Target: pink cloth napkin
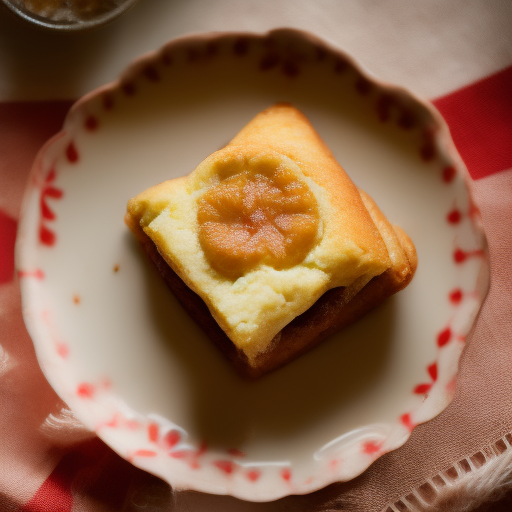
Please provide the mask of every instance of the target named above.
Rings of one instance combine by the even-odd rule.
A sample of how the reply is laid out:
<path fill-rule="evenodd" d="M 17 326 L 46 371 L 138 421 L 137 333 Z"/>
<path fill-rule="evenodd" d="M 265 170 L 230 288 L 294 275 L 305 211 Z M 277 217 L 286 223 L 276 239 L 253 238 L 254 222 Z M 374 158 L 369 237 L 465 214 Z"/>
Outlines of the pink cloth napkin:
<path fill-rule="evenodd" d="M 14 248 L 22 194 L 33 158 L 44 141 L 59 130 L 70 102 L 45 102 L 41 103 L 0 103 L 0 510 L 7 512 L 127 511 L 144 510 L 242 510 L 242 503 L 233 498 L 202 495 L 198 493 L 173 493 L 167 484 L 122 460 L 98 439 L 83 430 L 47 383 L 38 367 L 33 347 L 22 321 L 19 284 L 14 267 Z M 421 486 L 427 479 L 447 469 L 459 460 L 494 446 L 495 442 L 512 431 L 512 382 L 511 378 L 512 300 L 512 136 L 512 66 L 498 73 L 435 100 L 435 104 L 448 121 L 456 144 L 475 182 L 476 199 L 481 212 L 489 244 L 491 265 L 491 289 L 463 355 L 454 402 L 437 419 L 416 428 L 405 446 L 382 457 L 361 476 L 350 482 L 332 485 L 308 496 L 287 498 L 268 504 L 244 504 L 243 510 L 279 511 L 344 510 L 355 512 L 379 512 Z"/>

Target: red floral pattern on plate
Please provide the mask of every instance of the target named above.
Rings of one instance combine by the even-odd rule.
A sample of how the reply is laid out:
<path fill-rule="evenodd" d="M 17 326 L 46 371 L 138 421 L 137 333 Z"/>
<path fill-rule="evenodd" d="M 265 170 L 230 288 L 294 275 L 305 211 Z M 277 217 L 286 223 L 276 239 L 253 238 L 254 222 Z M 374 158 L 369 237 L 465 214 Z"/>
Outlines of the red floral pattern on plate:
<path fill-rule="evenodd" d="M 48 227 L 48 223 L 56 219 L 56 216 L 54 212 L 50 207 L 48 203 L 49 198 L 56 200 L 62 199 L 63 195 L 62 189 L 56 187 L 54 184 L 57 175 L 55 168 L 51 168 L 48 172 L 44 180 L 41 193 L 40 200 L 41 217 L 39 229 L 39 239 L 42 244 L 49 246 L 55 245 L 56 240 L 56 236 L 54 231 Z"/>

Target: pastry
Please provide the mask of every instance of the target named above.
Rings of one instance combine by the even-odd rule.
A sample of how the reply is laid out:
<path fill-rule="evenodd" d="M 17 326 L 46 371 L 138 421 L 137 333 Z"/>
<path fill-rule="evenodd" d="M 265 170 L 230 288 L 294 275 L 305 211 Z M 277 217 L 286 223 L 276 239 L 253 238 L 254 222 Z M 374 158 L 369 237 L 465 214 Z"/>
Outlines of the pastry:
<path fill-rule="evenodd" d="M 415 248 L 408 236 L 399 228 L 391 225 L 370 197 L 356 187 L 303 114 L 289 104 L 278 104 L 260 113 L 226 146 L 208 157 L 188 176 L 167 181 L 145 191 L 129 201 L 125 220 L 182 305 L 244 376 L 257 377 L 286 363 L 340 328 L 354 321 L 388 297 L 406 286 L 412 278 L 417 264 Z"/>

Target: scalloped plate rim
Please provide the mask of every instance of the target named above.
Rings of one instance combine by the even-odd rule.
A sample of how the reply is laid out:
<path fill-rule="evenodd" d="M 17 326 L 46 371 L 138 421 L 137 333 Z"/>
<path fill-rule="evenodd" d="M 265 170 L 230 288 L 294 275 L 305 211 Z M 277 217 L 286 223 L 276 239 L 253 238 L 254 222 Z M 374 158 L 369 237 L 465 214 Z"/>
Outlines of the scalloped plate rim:
<path fill-rule="evenodd" d="M 465 165 L 456 149 L 445 120 L 433 105 L 405 88 L 379 79 L 358 62 L 355 58 L 327 39 L 322 39 L 306 31 L 288 28 L 277 28 L 264 33 L 243 31 L 227 32 L 214 32 L 202 34 L 190 34 L 175 38 L 154 51 L 148 52 L 132 61 L 117 79 L 93 90 L 76 101 L 68 111 L 61 131 L 46 142 L 37 154 L 28 179 L 29 185 L 37 171 L 38 164 L 56 141 L 67 134 L 67 130 L 72 123 L 74 114 L 91 100 L 105 93 L 121 88 L 125 80 L 137 74 L 141 67 L 154 61 L 165 51 L 177 45 L 191 43 L 201 40 L 209 42 L 229 37 L 244 37 L 266 39 L 274 35 L 298 37 L 322 47 L 332 54 L 344 59 L 364 77 L 381 88 L 406 96 L 427 110 L 438 129 L 437 139 L 441 140 L 449 158 L 463 176 L 469 197 L 474 198 L 474 185 Z M 22 303 L 23 317 L 34 344 L 38 361 L 46 377 L 58 395 L 64 398 L 66 394 L 59 388 L 60 378 L 50 371 L 43 360 L 43 348 L 38 340 L 38 328 L 31 315 L 31 306 L 29 298 L 31 284 L 25 280 L 19 280 L 22 293 Z M 239 493 L 236 489 L 228 488 L 221 489 L 215 484 L 207 484 L 195 486 L 193 482 L 182 482 L 180 488 L 192 489 L 219 494 L 228 494 L 242 499 L 254 501 L 268 501 L 280 498 L 290 494 L 305 494 L 324 487 L 339 480 L 335 478 L 302 490 L 296 487 L 288 492 L 279 491 L 262 496 Z M 23 250 L 27 230 L 25 213 L 32 198 L 33 190 L 28 185 L 22 203 L 16 248 L 16 269 L 22 268 L 24 263 Z M 139 459 L 131 463 L 169 481 L 165 476 L 153 470 L 146 460 Z M 488 260 L 484 230 L 478 218 L 473 223 L 474 228 L 478 231 Z M 388 450 L 381 452 L 379 456 L 398 448 L 407 441 L 410 434 L 406 438 L 397 442 Z M 445 409 L 446 405 L 445 406 L 420 423 L 431 420 Z M 475 319 L 477 317 L 485 299 L 486 293 L 482 296 Z M 107 442 L 111 448 L 124 458 L 122 451 Z M 78 417 L 87 424 L 92 424 L 87 418 Z M 95 433 L 103 439 L 101 431 Z M 365 470 L 350 477 L 355 478 Z M 367 467 L 374 461 L 368 461 Z"/>

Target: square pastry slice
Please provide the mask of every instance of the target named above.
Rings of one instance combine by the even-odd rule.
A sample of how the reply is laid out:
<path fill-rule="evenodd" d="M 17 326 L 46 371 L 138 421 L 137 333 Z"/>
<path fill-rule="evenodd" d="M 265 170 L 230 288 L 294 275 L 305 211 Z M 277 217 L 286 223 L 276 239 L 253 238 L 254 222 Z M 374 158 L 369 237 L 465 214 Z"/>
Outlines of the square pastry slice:
<path fill-rule="evenodd" d="M 417 263 L 415 248 L 408 236 L 400 228 L 392 226 L 367 194 L 358 190 L 304 115 L 288 104 L 278 104 L 260 113 L 225 147 L 209 156 L 188 176 L 171 180 L 148 189 L 129 201 L 126 222 L 183 306 L 244 376 L 257 377 L 284 364 L 315 345 L 332 333 L 359 318 L 386 298 L 406 286 L 413 276 Z"/>

